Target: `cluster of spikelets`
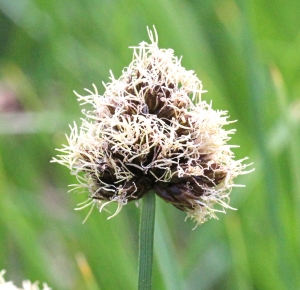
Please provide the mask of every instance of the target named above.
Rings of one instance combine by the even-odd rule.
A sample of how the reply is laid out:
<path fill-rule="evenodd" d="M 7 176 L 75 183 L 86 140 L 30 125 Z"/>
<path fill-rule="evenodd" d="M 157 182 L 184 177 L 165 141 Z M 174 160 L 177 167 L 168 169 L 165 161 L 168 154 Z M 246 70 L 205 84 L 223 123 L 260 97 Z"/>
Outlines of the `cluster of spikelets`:
<path fill-rule="evenodd" d="M 219 211 L 224 212 L 229 206 L 229 194 L 234 185 L 233 180 L 237 175 L 245 173 L 243 160 L 235 161 L 230 145 L 226 144 L 234 130 L 224 131 L 223 126 L 230 123 L 226 112 L 213 110 L 211 105 L 201 100 L 202 84 L 193 71 L 188 71 L 180 65 L 181 60 L 175 57 L 172 49 L 159 49 L 157 43 L 157 35 L 148 30 L 151 43 L 142 42 L 138 47 L 133 47 L 133 60 L 123 71 L 120 79 L 115 79 L 111 73 L 111 83 L 105 84 L 105 91 L 103 95 L 99 95 L 95 86 L 95 92 L 87 91 L 90 95 L 82 96 L 77 94 L 79 102 L 83 105 L 91 105 L 91 111 L 82 110 L 85 116 L 79 129 L 75 123 L 68 138 L 68 145 L 60 150 L 63 154 L 52 160 L 68 167 L 80 183 L 74 188 L 86 188 L 90 193 L 88 201 L 81 206 L 99 205 L 100 212 L 109 202 L 117 202 L 118 207 L 114 215 L 118 213 L 127 202 L 140 199 L 151 190 L 167 202 L 184 211 L 199 224 L 211 217 L 216 218 L 215 212 Z"/>
<path fill-rule="evenodd" d="M 42 288 L 39 288 L 38 283 L 39 282 L 31 283 L 29 280 L 23 281 L 22 286 L 22 288 L 17 288 L 19 287 L 15 286 L 13 282 L 9 281 L 5 281 L 4 277 L 3 277 L 5 273 L 5 269 L 0 272 L 0 290 L 41 290 L 39 289 L 46 290 L 52 290 L 44 282 Z"/>

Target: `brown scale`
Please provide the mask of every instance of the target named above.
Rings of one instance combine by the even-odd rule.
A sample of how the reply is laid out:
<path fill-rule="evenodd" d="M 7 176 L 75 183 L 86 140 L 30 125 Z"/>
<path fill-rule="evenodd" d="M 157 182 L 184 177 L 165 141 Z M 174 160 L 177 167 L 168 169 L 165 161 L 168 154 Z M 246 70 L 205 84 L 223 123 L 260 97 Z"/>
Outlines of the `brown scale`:
<path fill-rule="evenodd" d="M 87 168 L 86 174 L 90 174 L 94 181 L 94 192 L 98 192 L 91 198 L 102 200 L 110 200 L 113 196 L 114 198 L 120 189 L 129 201 L 136 200 L 140 198 L 152 188 L 155 181 L 154 177 L 150 174 L 146 174 L 138 168 L 134 167 L 127 166 L 127 169 L 135 176 L 129 181 L 118 182 L 115 176 L 115 171 L 113 167 L 107 162 L 99 162 L 97 169 L 99 171 L 97 176 L 89 171 L 89 168 Z M 153 160 L 157 154 L 155 149 L 152 149 L 150 153 L 142 160 L 135 160 L 132 163 L 140 166 L 142 161 L 144 166 L 145 166 Z M 111 155 L 110 158 L 112 158 L 116 164 L 117 167 L 122 167 L 120 160 L 124 160 L 124 156 L 118 152 L 114 152 L 108 147 L 108 151 Z M 112 191 L 105 190 L 104 188 L 100 189 L 98 188 L 104 185 L 103 183 L 111 185 L 110 189 L 112 189 Z"/>
<path fill-rule="evenodd" d="M 204 188 L 212 188 L 216 186 L 222 182 L 226 176 L 226 172 L 219 170 L 220 166 L 216 164 L 212 164 L 210 168 L 204 170 L 204 176 L 184 176 L 180 178 L 177 176 L 173 176 L 170 182 L 168 183 L 159 182 L 154 185 L 154 189 L 155 193 L 167 202 L 184 211 L 187 209 L 194 209 L 193 200 L 198 200 L 204 193 Z"/>
<path fill-rule="evenodd" d="M 124 196 L 130 201 L 139 199 L 150 190 L 153 186 L 153 180 L 152 180 L 146 176 L 137 175 L 129 181 L 117 182 L 115 178 L 110 179 L 110 183 L 112 191 L 105 190 L 104 188 L 98 190 L 96 194 L 92 196 L 92 198 L 102 200 L 109 200 L 117 195 L 120 190 Z M 102 186 L 101 180 L 103 182 L 107 179 L 105 175 L 96 177 L 94 174 L 94 179 L 97 189 Z"/>
<path fill-rule="evenodd" d="M 190 188 L 193 184 L 191 179 L 187 185 L 188 182 L 183 182 L 176 184 L 169 184 L 166 186 L 161 185 L 163 184 L 157 184 L 154 186 L 154 190 L 157 195 L 161 197 L 164 201 L 170 203 L 176 207 L 183 211 L 187 208 L 192 209 L 193 207 L 193 200 L 197 200 L 198 199 L 197 195 L 194 194 L 193 189 L 191 192 Z M 202 191 L 200 195 L 204 194 L 203 193 L 203 189 L 201 189 L 201 192 Z M 198 189 L 198 194 L 200 190 Z"/>
<path fill-rule="evenodd" d="M 170 84 L 164 83 L 162 85 L 158 85 L 151 89 L 149 89 L 149 82 L 140 82 L 136 87 L 136 91 L 140 94 L 141 91 L 144 96 L 145 104 L 147 105 L 149 114 L 156 114 L 159 118 L 163 118 L 170 119 L 175 116 L 174 108 L 167 107 L 169 106 L 164 107 L 165 103 L 161 101 L 161 97 L 170 98 L 170 92 L 174 89 L 175 85 L 171 83 Z M 137 94 L 133 88 L 127 88 L 127 92 L 133 95 Z M 138 70 L 136 74 L 138 79 L 143 79 L 143 78 Z M 150 73 L 153 66 L 149 65 L 147 69 Z M 161 73 L 158 74 L 158 81 L 162 80 L 161 79 Z M 131 83 L 132 78 L 130 78 L 129 81 Z"/>

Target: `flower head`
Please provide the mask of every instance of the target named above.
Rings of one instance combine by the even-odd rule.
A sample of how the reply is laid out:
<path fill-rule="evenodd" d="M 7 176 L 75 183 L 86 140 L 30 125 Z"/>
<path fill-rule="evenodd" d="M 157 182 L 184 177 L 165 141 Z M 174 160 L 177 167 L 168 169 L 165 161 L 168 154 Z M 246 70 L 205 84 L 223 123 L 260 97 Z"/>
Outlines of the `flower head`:
<path fill-rule="evenodd" d="M 31 283 L 29 280 L 23 281 L 22 286 L 22 288 L 19 288 L 14 285 L 13 282 L 9 281 L 5 281 L 4 277 L 5 271 L 6 270 L 2 270 L 1 272 L 0 270 L 0 290 L 41 290 L 39 289 L 46 290 L 51 290 L 46 283 L 43 283 L 43 288 L 39 288 L 38 283 L 39 282 Z"/>
<path fill-rule="evenodd" d="M 90 105 L 93 109 L 83 112 L 85 116 L 79 129 L 76 124 L 72 127 L 67 146 L 59 150 L 64 154 L 53 160 L 69 168 L 79 182 L 76 188 L 86 188 L 90 192 L 89 199 L 93 205 L 97 204 L 101 210 L 109 202 L 118 202 L 117 214 L 126 202 L 140 200 L 150 189 L 167 202 L 184 211 L 199 224 L 211 217 L 216 218 L 215 212 L 229 208 L 229 193 L 234 185 L 233 180 L 237 175 L 245 173 L 243 160 L 235 160 L 230 146 L 226 144 L 234 130 L 224 130 L 223 126 L 230 123 L 225 111 L 214 111 L 211 105 L 201 100 L 202 84 L 193 71 L 189 71 L 181 66 L 181 59 L 176 58 L 172 49 L 159 49 L 157 43 L 157 35 L 148 30 L 151 43 L 142 42 L 139 46 L 133 48 L 133 60 L 123 71 L 121 77 L 117 79 L 111 74 L 111 83 L 104 84 L 105 90 L 104 95 L 99 95 L 96 86 L 94 92 L 87 90 L 90 95 L 82 96 L 77 94 L 79 102 Z M 215 204 L 219 204 L 219 208 L 214 208 Z"/>

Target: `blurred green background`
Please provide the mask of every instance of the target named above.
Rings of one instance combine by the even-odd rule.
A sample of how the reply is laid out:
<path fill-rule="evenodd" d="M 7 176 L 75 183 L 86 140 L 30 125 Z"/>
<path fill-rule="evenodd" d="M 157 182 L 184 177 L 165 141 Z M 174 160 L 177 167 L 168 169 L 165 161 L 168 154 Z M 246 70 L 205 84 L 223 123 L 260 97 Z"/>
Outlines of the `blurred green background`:
<path fill-rule="evenodd" d="M 180 0 L 143 1 L 117 0 L 0 0 L 0 269 L 7 269 L 6 278 L 20 285 L 23 279 L 45 281 L 54 289 L 136 289 L 138 248 L 138 227 L 139 211 L 133 203 L 125 207 L 117 217 L 107 221 L 108 213 L 94 211 L 86 223 L 81 225 L 89 209 L 77 212 L 73 210 L 77 203 L 84 201 L 87 196 L 68 193 L 68 184 L 76 183 L 67 168 L 48 162 L 65 141 L 64 134 L 70 131 L 68 125 L 74 121 L 80 123 L 81 109 L 72 90 L 84 95 L 83 88 L 92 88 L 92 83 L 97 84 L 100 94 L 104 91 L 102 83 L 109 81 L 109 69 L 119 78 L 123 67 L 128 65 L 132 58 L 132 52 L 128 47 L 148 40 L 146 26 L 155 25 L 159 35 L 159 47 L 173 48 L 177 56 L 183 56 L 182 65 L 196 72 L 208 92 L 202 98 L 212 102 L 215 109 L 228 110 L 231 120 L 239 120 L 231 126 L 238 130 L 229 143 L 242 145 L 235 152 L 237 159 L 248 155 L 256 170 L 252 173 L 238 178 L 237 183 L 246 184 L 246 188 L 234 188 L 230 204 L 239 211 L 228 211 L 226 215 L 219 214 L 219 221 L 211 220 L 194 230 L 192 220 L 184 221 L 185 213 L 157 199 L 153 289 L 300 289 L 300 135 L 300 0 L 247 1 L 219 0 L 186 1 Z"/>

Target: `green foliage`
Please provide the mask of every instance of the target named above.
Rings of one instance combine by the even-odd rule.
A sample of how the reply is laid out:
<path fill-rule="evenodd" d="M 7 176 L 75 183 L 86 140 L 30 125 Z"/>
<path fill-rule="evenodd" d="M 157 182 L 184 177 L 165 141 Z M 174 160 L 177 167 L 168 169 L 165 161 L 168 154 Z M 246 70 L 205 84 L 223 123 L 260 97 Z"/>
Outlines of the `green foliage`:
<path fill-rule="evenodd" d="M 196 72 L 208 91 L 203 97 L 207 101 L 213 100 L 213 109 L 228 110 L 237 132 L 230 143 L 242 145 L 235 152 L 238 159 L 248 155 L 256 170 L 252 173 L 239 178 L 238 183 L 246 184 L 246 188 L 234 188 L 231 203 L 239 211 L 230 211 L 225 215 L 219 214 L 220 221 L 212 220 L 192 231 L 194 225 L 190 220 L 184 221 L 185 214 L 158 199 L 154 249 L 153 289 L 300 289 L 300 176 L 297 168 L 300 163 L 300 101 L 299 97 L 300 59 L 300 8 L 298 0 L 276 1 L 211 1 L 157 0 L 153 1 L 39 0 L 16 1 L 0 0 L 0 262 L 0 269 L 7 269 L 6 278 L 20 285 L 22 279 L 45 281 L 54 289 L 137 289 L 138 231 L 139 211 L 132 202 L 116 217 L 107 221 L 108 213 L 99 213 L 95 210 L 85 224 L 81 224 L 89 210 L 74 212 L 72 208 L 87 198 L 85 194 L 69 194 L 67 185 L 76 182 L 65 167 L 48 163 L 56 153 L 54 149 L 65 142 L 64 134 L 69 132 L 68 124 L 80 119 L 80 109 L 72 90 L 83 93 L 83 88 L 92 88 L 92 83 L 96 84 L 102 94 L 101 81 L 107 82 L 110 68 L 117 78 L 131 59 L 132 51 L 126 48 L 148 40 L 146 26 L 155 25 L 159 35 L 159 47 L 173 48 L 177 56 L 183 55 L 182 65 Z"/>

